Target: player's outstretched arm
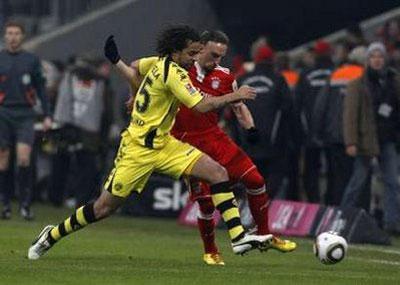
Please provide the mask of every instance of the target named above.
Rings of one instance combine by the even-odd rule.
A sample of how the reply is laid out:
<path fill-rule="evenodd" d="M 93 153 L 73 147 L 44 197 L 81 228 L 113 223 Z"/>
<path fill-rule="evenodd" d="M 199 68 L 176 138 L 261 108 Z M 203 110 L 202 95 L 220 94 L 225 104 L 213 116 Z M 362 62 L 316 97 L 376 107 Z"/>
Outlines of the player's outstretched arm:
<path fill-rule="evenodd" d="M 107 38 L 104 47 L 104 54 L 107 59 L 111 62 L 116 69 L 119 74 L 126 80 L 130 88 L 131 94 L 135 94 L 143 78 L 142 77 L 139 72 L 139 60 L 134 61 L 130 66 L 128 65 L 122 60 L 118 50 L 118 48 L 114 40 L 114 36 L 112 35 Z"/>
<path fill-rule="evenodd" d="M 256 94 L 255 89 L 246 85 L 243 85 L 237 90 L 231 93 L 227 94 L 223 96 L 215 97 L 206 97 L 196 105 L 192 108 L 195 110 L 202 113 L 210 111 L 216 109 L 220 108 L 228 104 L 240 101 L 241 100 L 253 100 L 256 98 Z"/>

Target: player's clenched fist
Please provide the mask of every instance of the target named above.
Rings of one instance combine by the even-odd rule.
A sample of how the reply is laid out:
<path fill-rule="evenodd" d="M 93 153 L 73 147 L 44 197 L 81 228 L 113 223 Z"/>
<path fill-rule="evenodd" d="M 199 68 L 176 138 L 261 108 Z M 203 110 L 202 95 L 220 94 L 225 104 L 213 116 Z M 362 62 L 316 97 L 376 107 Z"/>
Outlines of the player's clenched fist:
<path fill-rule="evenodd" d="M 256 97 L 256 93 L 255 89 L 249 86 L 245 85 L 243 85 L 236 91 L 238 98 L 238 100 L 254 100 Z"/>
<path fill-rule="evenodd" d="M 110 35 L 107 39 L 104 46 L 104 54 L 107 59 L 113 64 L 116 64 L 121 58 L 119 54 L 117 46 L 114 40 L 114 36 L 112 35 Z"/>

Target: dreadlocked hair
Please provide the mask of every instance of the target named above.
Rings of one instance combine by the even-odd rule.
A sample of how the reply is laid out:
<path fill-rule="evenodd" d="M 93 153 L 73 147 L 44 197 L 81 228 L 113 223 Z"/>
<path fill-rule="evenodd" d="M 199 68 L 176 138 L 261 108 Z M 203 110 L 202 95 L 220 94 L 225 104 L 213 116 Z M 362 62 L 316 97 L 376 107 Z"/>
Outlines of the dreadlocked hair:
<path fill-rule="evenodd" d="M 175 52 L 181 51 L 186 48 L 189 42 L 195 42 L 200 41 L 200 36 L 198 32 L 190 26 L 186 25 L 175 25 L 168 28 L 161 33 L 157 41 L 157 51 L 160 56 L 165 56 L 170 55 Z"/>

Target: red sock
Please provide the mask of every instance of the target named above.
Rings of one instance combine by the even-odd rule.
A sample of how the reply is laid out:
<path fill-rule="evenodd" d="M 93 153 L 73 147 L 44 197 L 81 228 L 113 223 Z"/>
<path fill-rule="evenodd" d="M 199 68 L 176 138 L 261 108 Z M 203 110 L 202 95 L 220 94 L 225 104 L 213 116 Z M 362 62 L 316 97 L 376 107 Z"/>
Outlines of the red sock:
<path fill-rule="evenodd" d="M 217 244 L 216 246 L 215 239 L 215 224 L 213 219 L 207 220 L 209 219 L 204 219 L 198 218 L 197 220 L 200 233 L 203 243 L 205 253 L 217 253 L 218 251 Z"/>
<path fill-rule="evenodd" d="M 247 195 L 249 203 L 249 207 L 254 220 L 257 226 L 259 235 L 265 235 L 270 233 L 268 225 L 268 199 L 269 201 L 268 195 L 264 192 L 259 194 L 253 195 L 248 193 Z"/>

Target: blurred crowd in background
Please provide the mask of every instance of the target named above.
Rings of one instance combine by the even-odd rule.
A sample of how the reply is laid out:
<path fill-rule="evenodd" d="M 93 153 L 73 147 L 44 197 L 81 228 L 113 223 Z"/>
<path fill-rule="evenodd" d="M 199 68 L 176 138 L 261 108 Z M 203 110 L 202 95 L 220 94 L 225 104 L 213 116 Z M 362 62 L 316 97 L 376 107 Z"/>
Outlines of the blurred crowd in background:
<path fill-rule="evenodd" d="M 221 111 L 221 124 L 254 160 L 266 179 L 270 195 L 274 198 L 322 203 L 329 205 L 356 206 L 363 207 L 378 219 L 382 220 L 382 204 L 388 194 L 378 182 L 383 179 L 384 185 L 391 184 L 384 179 L 388 174 L 384 170 L 382 175 L 374 175 L 376 167 L 389 157 L 373 152 L 374 159 L 365 163 L 371 166 L 362 178 L 363 184 L 355 191 L 351 183 L 356 169 L 355 162 L 362 153 L 349 151 L 343 127 L 348 83 L 368 73 L 369 59 L 376 50 L 381 53 L 385 60 L 384 73 L 377 72 L 378 82 L 383 82 L 392 73 L 395 78 L 400 67 L 400 19 L 392 19 L 377 30 L 373 38 L 366 39 L 358 26 L 349 27 L 346 37 L 333 42 L 318 40 L 300 52 L 293 53 L 276 50 L 267 37 L 259 37 L 249 49 L 250 55 L 236 55 L 231 62 L 225 62 L 236 76 L 238 83 L 252 85 L 261 94 L 270 94 L 266 96 L 259 95 L 255 102 L 248 102 L 259 133 L 250 139 L 240 128 L 228 108 Z M 118 144 L 120 131 L 129 123 L 130 117 L 126 110 L 125 103 L 129 97 L 128 89 L 120 95 L 110 79 L 112 67 L 104 59 L 77 55 L 64 62 L 57 60 L 43 61 L 42 65 L 46 82 L 46 93 L 51 104 L 51 112 L 54 122 L 52 131 L 42 133 L 40 123 L 35 124 L 36 136 L 33 156 L 35 169 L 34 200 L 42 202 L 49 202 L 57 206 L 65 205 L 72 207 L 83 205 L 98 193 L 104 176 L 112 164 L 112 158 Z M 399 126 L 395 126 L 395 137 L 391 136 L 391 129 L 378 122 L 380 150 L 386 142 L 393 142 L 397 149 Z M 8 174 L 8 187 L 15 190 L 12 166 Z M 394 151 L 396 169 L 395 178 L 397 180 L 398 156 Z M 38 123 L 40 116 L 40 106 L 38 106 Z"/>

